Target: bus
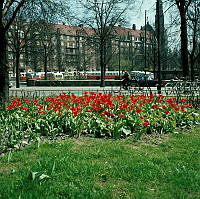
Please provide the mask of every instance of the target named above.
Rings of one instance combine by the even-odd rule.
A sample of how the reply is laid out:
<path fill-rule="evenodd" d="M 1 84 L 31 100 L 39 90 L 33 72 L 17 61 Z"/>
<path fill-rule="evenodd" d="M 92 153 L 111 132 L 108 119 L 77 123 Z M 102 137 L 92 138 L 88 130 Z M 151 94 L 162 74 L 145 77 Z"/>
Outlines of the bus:
<path fill-rule="evenodd" d="M 27 73 L 27 75 L 26 75 L 28 79 L 43 80 L 45 80 L 45 72 L 38 72 L 34 73 Z M 52 80 L 59 79 L 58 74 L 53 72 L 47 72 L 47 80 Z"/>
<path fill-rule="evenodd" d="M 101 71 L 88 71 L 86 72 L 87 76 L 87 79 L 92 80 L 92 79 L 95 80 L 93 79 L 97 80 L 101 79 Z M 119 71 L 106 71 L 105 73 L 105 77 L 103 78 L 108 79 L 120 79 L 122 76 L 122 71 L 120 77 L 119 76 Z"/>

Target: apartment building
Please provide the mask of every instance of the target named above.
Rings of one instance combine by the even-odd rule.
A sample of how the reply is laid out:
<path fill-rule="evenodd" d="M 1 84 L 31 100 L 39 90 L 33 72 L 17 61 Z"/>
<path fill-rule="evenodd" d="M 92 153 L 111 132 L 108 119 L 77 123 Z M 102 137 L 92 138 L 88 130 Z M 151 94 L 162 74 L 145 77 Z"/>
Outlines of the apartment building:
<path fill-rule="evenodd" d="M 20 71 L 26 71 L 30 70 L 35 71 L 44 71 L 46 66 L 46 71 L 85 71 L 100 70 L 100 57 L 98 37 L 92 28 L 85 27 L 82 25 L 76 26 L 72 26 L 61 24 L 50 24 L 46 27 L 43 25 L 43 31 L 39 30 L 39 28 L 30 28 L 28 22 L 18 29 L 15 33 L 19 33 L 17 38 L 14 38 L 12 33 L 15 28 L 14 24 L 8 34 L 8 43 L 10 40 L 10 45 L 8 45 L 8 58 L 10 70 L 14 71 L 16 66 L 16 52 L 12 45 L 13 40 L 19 40 L 19 44 L 21 45 L 19 63 Z M 135 25 L 133 24 L 132 28 L 128 28 L 120 26 L 113 27 L 111 36 L 107 39 L 106 46 L 106 55 L 107 59 L 106 68 L 108 70 L 117 70 L 120 64 L 122 70 L 143 70 L 144 66 L 144 50 L 145 30 L 137 30 Z M 152 31 L 146 31 L 146 48 L 152 56 Z M 152 68 L 152 61 L 149 57 L 147 63 L 149 68 Z"/>

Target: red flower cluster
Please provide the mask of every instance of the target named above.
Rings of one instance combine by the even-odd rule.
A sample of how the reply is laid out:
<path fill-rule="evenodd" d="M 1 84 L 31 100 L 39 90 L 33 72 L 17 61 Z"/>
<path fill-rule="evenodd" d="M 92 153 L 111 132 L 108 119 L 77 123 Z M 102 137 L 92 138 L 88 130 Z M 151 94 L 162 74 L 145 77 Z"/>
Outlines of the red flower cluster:
<path fill-rule="evenodd" d="M 140 95 L 130 95 L 132 96 L 117 95 L 97 93 L 91 92 L 92 93 L 85 92 L 83 96 L 77 96 L 74 94 L 68 94 L 64 93 L 55 97 L 49 97 L 38 99 L 23 99 L 17 98 L 11 101 L 11 104 L 7 108 L 8 111 L 20 110 L 26 113 L 34 113 L 46 116 L 55 112 L 60 116 L 67 112 L 76 118 L 77 117 L 84 114 L 89 116 L 96 115 L 105 119 L 115 119 L 119 118 L 123 119 L 132 118 L 137 118 L 142 121 L 144 126 L 149 126 L 151 118 L 147 118 L 154 112 L 157 112 L 157 114 L 165 114 L 165 118 L 174 111 L 184 111 L 193 106 L 187 103 L 187 99 L 182 99 L 181 103 L 177 103 L 175 98 L 166 98 L 162 95 L 157 96 L 152 94 L 150 96 Z"/>

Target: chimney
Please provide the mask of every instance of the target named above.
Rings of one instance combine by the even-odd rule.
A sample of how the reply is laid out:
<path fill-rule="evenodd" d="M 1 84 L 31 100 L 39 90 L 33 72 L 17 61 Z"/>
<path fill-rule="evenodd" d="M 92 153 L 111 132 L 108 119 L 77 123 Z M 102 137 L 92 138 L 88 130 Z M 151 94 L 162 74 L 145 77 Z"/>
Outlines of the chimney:
<path fill-rule="evenodd" d="M 132 26 L 132 30 L 136 30 L 136 24 L 133 24 Z"/>

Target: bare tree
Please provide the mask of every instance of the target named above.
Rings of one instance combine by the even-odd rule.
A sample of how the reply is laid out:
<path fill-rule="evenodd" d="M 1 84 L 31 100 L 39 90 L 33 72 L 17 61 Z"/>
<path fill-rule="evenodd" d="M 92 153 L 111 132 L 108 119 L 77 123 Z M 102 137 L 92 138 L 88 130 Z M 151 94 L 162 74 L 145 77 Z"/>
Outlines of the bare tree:
<path fill-rule="evenodd" d="M 195 76 L 194 67 L 196 62 L 200 56 L 200 5 L 199 1 L 195 0 L 194 0 L 191 5 L 191 7 L 188 11 L 187 13 L 188 19 L 188 24 L 189 28 L 188 33 L 189 47 L 188 51 L 190 60 L 191 78 L 192 82 L 193 81 L 195 80 Z"/>
<path fill-rule="evenodd" d="M 30 36 L 30 32 L 32 29 L 34 24 L 31 21 L 27 22 L 27 16 L 30 20 L 31 18 L 31 14 L 33 14 L 28 12 L 28 13 L 24 10 L 19 12 L 18 13 L 12 25 L 9 29 L 7 33 L 8 43 L 8 47 L 12 50 L 8 53 L 12 53 L 12 54 L 15 58 L 15 66 L 13 66 L 13 71 L 15 71 L 16 75 L 16 87 L 19 88 L 20 86 L 19 82 L 20 80 L 20 56 L 23 55 L 24 57 L 26 49 L 30 46 L 34 39 L 34 38 Z"/>
<path fill-rule="evenodd" d="M 199 34 L 199 0 L 166 0 L 166 2 L 171 3 L 170 8 L 174 6 L 175 5 L 178 10 L 178 14 L 173 14 L 175 15 L 172 26 L 175 27 L 180 27 L 181 36 L 180 34 L 181 54 L 181 65 L 183 72 L 183 76 L 186 77 L 184 78 L 189 77 L 189 68 L 191 72 L 190 75 L 190 78 L 193 82 L 194 78 L 194 67 L 195 63 L 198 59 L 199 55 L 198 56 L 199 48 L 198 42 Z M 179 17 L 181 21 L 177 23 L 177 18 Z M 176 38 L 176 32 L 174 38 Z"/>
<path fill-rule="evenodd" d="M 20 74 L 19 72 L 20 56 L 23 52 L 25 43 L 24 40 L 24 33 L 23 29 L 24 27 L 24 23 L 23 26 L 21 22 L 15 22 L 12 26 L 12 30 L 9 30 L 8 35 L 8 45 L 11 50 L 9 53 L 12 53 L 13 56 L 15 61 L 15 66 L 12 67 L 15 68 L 16 78 L 16 87 L 19 88 Z"/>
<path fill-rule="evenodd" d="M 174 3 L 171 5 L 176 5 L 179 12 L 180 20 L 180 26 L 181 36 L 180 34 L 181 42 L 181 60 L 183 73 L 183 77 L 185 77 L 185 79 L 188 75 L 189 69 L 188 50 L 188 35 L 187 18 L 187 12 L 192 2 L 192 0 L 168 0 L 172 3 Z"/>
<path fill-rule="evenodd" d="M 46 21 L 37 21 L 39 22 L 35 22 L 33 27 L 32 28 L 31 33 L 33 40 L 31 43 L 32 43 L 32 49 L 33 45 L 35 46 L 34 51 L 33 53 L 37 52 L 37 60 L 34 61 L 39 62 L 43 64 L 43 69 L 45 73 L 45 79 L 47 79 L 47 74 L 48 66 L 53 58 L 52 58 L 54 54 L 54 48 L 53 39 L 55 39 L 56 35 L 52 30 L 53 30 L 53 25 L 49 23 L 46 23 Z M 36 72 L 37 71 L 37 67 L 33 70 Z M 32 54 L 31 52 L 30 55 Z"/>
<path fill-rule="evenodd" d="M 83 10 L 85 15 L 84 14 L 81 21 L 79 18 L 78 22 L 83 24 L 93 29 L 94 33 L 94 40 L 93 40 L 99 48 L 99 53 L 100 59 L 99 57 L 101 72 L 101 81 L 100 85 L 101 87 L 105 86 L 104 81 L 106 67 L 108 63 L 112 56 L 111 55 L 108 51 L 110 48 L 109 44 L 113 37 L 115 38 L 116 37 L 114 27 L 118 24 L 125 24 L 126 13 L 131 6 L 135 1 L 125 0 L 126 1 L 116 0 L 85 0 L 83 1 L 79 2 Z"/>
<path fill-rule="evenodd" d="M 188 74 L 189 70 L 188 53 L 188 38 L 187 25 L 187 21 L 186 14 L 189 7 L 192 1 L 193 0 L 176 0 L 176 4 L 178 8 L 180 14 L 181 24 L 181 56 L 183 71 L 183 76 L 186 78 Z"/>
<path fill-rule="evenodd" d="M 9 94 L 9 86 L 8 88 L 9 82 L 9 75 L 7 61 L 7 55 L 6 51 L 7 47 L 7 41 L 6 34 L 10 26 L 13 22 L 17 14 L 25 3 L 26 3 L 26 0 L 23 0 L 16 2 L 12 0 L 9 0 L 5 1 L 0 1 L 0 86 L 1 84 L 0 91 L 0 103 L 4 103 L 7 101 Z M 8 12 L 10 16 L 8 19 Z"/>
<path fill-rule="evenodd" d="M 0 3 L 0 86 L 1 84 L 0 91 L 0 103 L 3 104 L 8 100 L 9 94 L 9 76 L 7 60 L 7 40 L 6 35 L 9 28 L 15 19 L 20 10 L 24 8 L 28 4 L 31 8 L 35 8 L 34 12 L 36 16 L 41 11 L 51 15 L 55 18 L 57 11 L 58 13 L 58 9 L 54 9 L 60 4 L 59 1 L 47 0 L 20 0 L 16 1 L 12 0 L 1 0 Z M 48 11 L 51 10 L 51 12 Z"/>

